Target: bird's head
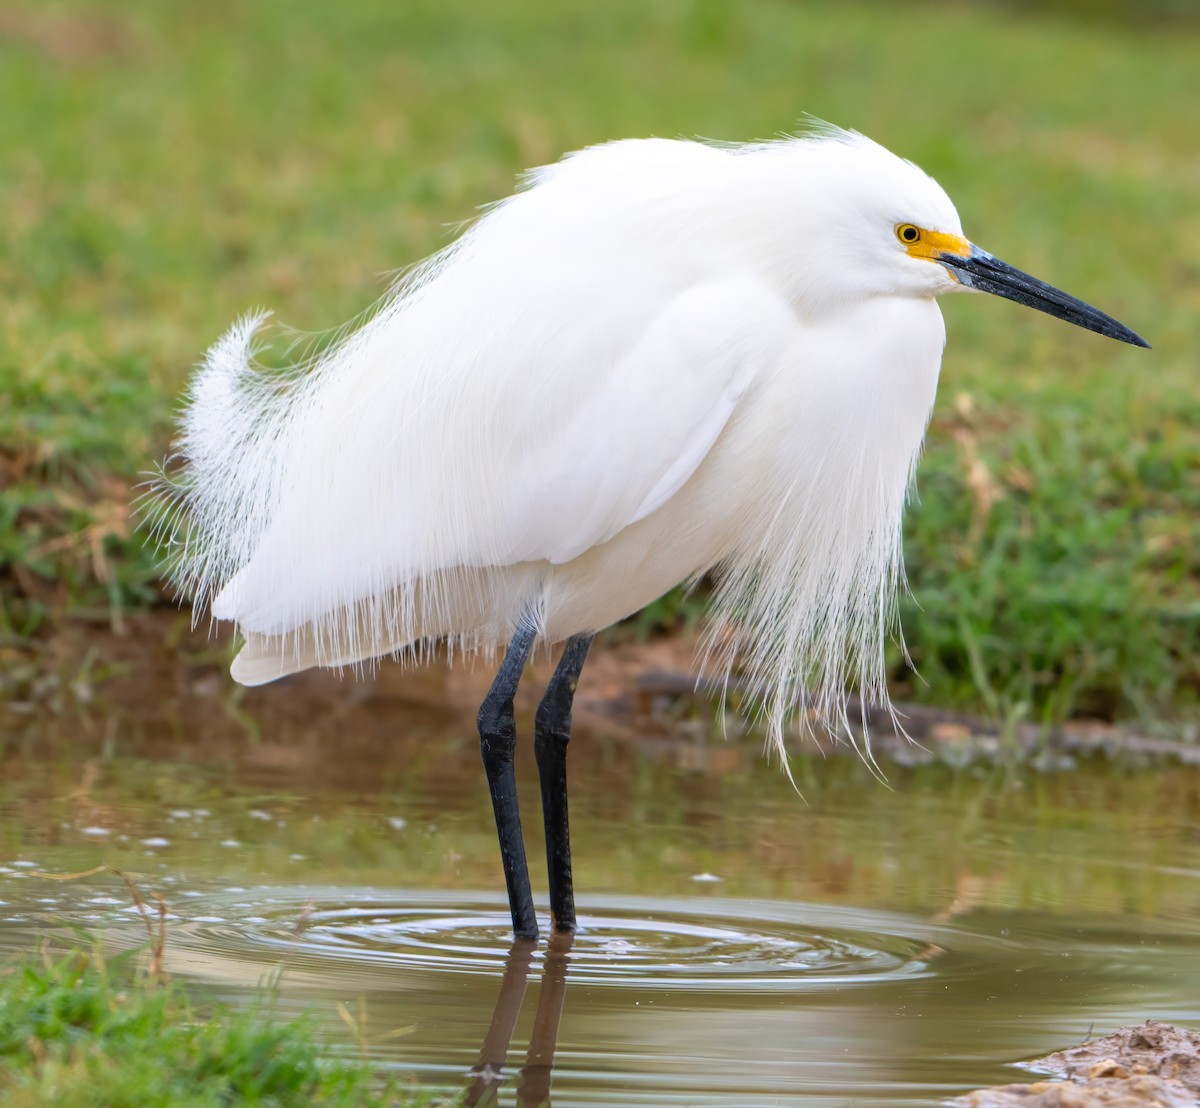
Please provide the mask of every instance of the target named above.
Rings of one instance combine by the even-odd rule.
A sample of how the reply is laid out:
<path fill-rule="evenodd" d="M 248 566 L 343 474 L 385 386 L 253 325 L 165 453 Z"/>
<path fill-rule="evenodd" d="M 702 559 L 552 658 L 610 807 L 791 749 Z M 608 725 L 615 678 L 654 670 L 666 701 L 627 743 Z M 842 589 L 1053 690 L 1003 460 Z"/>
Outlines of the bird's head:
<path fill-rule="evenodd" d="M 1134 346 L 1148 347 L 1145 340 L 1106 313 L 1000 260 L 965 238 L 956 209 L 942 187 L 919 168 L 860 135 L 829 128 L 812 140 L 808 198 L 836 244 L 836 252 L 849 266 L 858 292 L 888 295 L 935 296 L 954 291 L 989 292 Z"/>

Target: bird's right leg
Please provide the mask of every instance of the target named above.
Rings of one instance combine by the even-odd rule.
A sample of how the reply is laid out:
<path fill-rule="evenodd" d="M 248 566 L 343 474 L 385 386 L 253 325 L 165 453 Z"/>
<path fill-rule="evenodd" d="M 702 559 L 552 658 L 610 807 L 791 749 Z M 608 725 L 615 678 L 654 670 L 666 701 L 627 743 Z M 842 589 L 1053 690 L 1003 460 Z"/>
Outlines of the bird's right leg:
<path fill-rule="evenodd" d="M 576 929 L 568 819 L 566 757 L 571 734 L 571 712 L 575 690 L 593 638 L 592 634 L 579 634 L 569 639 L 536 713 L 535 722 L 535 754 L 538 766 L 542 795 L 547 855 L 552 923 L 555 931 L 570 933 Z"/>
<path fill-rule="evenodd" d="M 493 805 L 510 905 L 514 933 L 518 939 L 534 939 L 538 938 L 538 926 L 532 898 L 520 820 L 514 766 L 516 735 L 513 704 L 516 691 L 536 636 L 535 627 L 523 622 L 516 631 L 507 649 L 496 677 L 478 712 L 481 752 Z"/>

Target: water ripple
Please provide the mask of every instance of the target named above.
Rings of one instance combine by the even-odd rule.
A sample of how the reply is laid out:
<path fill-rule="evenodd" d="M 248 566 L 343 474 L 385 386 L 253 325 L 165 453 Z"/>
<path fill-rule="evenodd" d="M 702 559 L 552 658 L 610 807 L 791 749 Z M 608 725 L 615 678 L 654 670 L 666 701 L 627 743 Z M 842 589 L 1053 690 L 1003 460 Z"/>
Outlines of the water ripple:
<path fill-rule="evenodd" d="M 793 991 L 927 975 L 939 950 L 926 922 L 903 916 L 786 902 L 739 901 L 703 898 L 669 900 L 625 897 L 586 899 L 580 903 L 579 931 L 567 956 L 569 980 L 579 984 L 627 988 L 735 990 L 772 988 Z M 494 895 L 327 888 L 256 889 L 252 894 L 215 894 L 187 904 L 191 913 L 172 927 L 169 949 L 195 972 L 203 962 L 210 973 L 220 964 L 286 964 L 289 973 L 304 972 L 329 978 L 401 970 L 413 975 L 501 974 L 512 943 L 510 921 Z"/>

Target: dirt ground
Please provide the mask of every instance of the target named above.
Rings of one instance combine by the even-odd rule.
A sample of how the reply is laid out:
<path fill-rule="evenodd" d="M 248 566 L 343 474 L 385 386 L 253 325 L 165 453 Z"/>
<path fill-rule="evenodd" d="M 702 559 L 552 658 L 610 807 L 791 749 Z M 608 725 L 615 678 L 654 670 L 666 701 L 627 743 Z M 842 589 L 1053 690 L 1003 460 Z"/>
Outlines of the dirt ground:
<path fill-rule="evenodd" d="M 367 672 L 308 671 L 260 688 L 243 689 L 229 679 L 230 644 L 192 627 L 185 613 L 162 610 L 126 618 L 119 626 L 74 624 L 39 642 L 0 646 L 0 713 L 35 719 L 66 712 L 94 718 L 119 716 L 126 724 L 152 731 L 171 730 L 179 716 L 204 717 L 209 740 L 236 739 L 248 728 L 276 735 L 333 726 L 346 735 L 393 737 L 400 717 L 471 734 L 477 709 L 493 677 L 493 664 L 485 659 L 436 657 L 417 667 L 387 661 Z M 593 649 L 579 686 L 574 713 L 577 730 L 648 743 L 741 735 L 752 727 L 756 691 L 735 680 L 727 687 L 696 676 L 697 637 L 685 634 L 640 641 L 630 638 L 602 639 Z M 1200 764 L 1200 745 L 1148 736 L 1123 727 L 1083 721 L 1055 727 L 1026 724 L 1009 725 L 925 705 L 898 705 L 899 731 L 886 712 L 865 710 L 852 698 L 849 718 L 866 722 L 875 756 L 903 763 L 1034 757 L 1058 761 L 1078 756 L 1125 754 Z M 536 656 L 518 694 L 517 714 L 531 715 L 553 667 L 552 657 Z M 800 719 L 787 739 L 792 750 L 808 742 L 828 754 L 853 752 L 853 746 L 816 733 Z"/>
<path fill-rule="evenodd" d="M 963 1108 L 1141 1108 L 1192 1108 L 1200 1102 L 1200 1033 L 1162 1023 L 1151 1022 L 1123 1028 L 1109 1035 L 1026 1063 L 1029 1068 L 1055 1075 L 1062 1080 L 1016 1084 L 976 1091 L 954 1101 Z"/>

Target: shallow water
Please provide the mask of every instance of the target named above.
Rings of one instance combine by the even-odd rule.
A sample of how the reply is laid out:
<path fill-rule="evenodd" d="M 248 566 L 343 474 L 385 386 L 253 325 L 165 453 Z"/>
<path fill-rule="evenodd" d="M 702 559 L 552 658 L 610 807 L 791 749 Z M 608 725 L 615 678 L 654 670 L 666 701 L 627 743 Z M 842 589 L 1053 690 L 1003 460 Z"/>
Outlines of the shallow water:
<path fill-rule="evenodd" d="M 389 696 L 350 702 L 335 686 L 299 719 L 273 713 L 270 699 L 180 708 L 165 725 L 122 710 L 19 720 L 10 727 L 0 804 L 0 950 L 30 951 L 40 934 L 99 927 L 109 949 L 144 944 L 147 932 L 122 883 L 110 874 L 62 883 L 39 876 L 113 864 L 133 875 L 144 896 L 160 891 L 168 906 L 166 969 L 230 999 L 253 997 L 271 980 L 281 1011 L 316 1010 L 334 1050 L 360 1050 L 429 1086 L 484 1096 L 498 1084 L 500 1104 L 539 1103 L 549 1082 L 556 1105 L 934 1104 L 979 1085 L 1018 1079 L 1010 1064 L 1144 1018 L 1200 1024 L 1200 774 L 1189 768 L 1086 764 L 1042 774 L 995 765 L 888 767 L 886 788 L 850 758 L 801 758 L 796 768 L 804 800 L 759 756 L 756 741 L 724 741 L 696 723 L 681 725 L 682 737 L 637 743 L 619 728 L 582 732 L 571 747 L 572 829 L 582 930 L 571 944 L 512 945 L 483 777 L 468 727 Z M 530 750 L 522 747 L 522 784 L 535 889 L 545 888 Z"/>

